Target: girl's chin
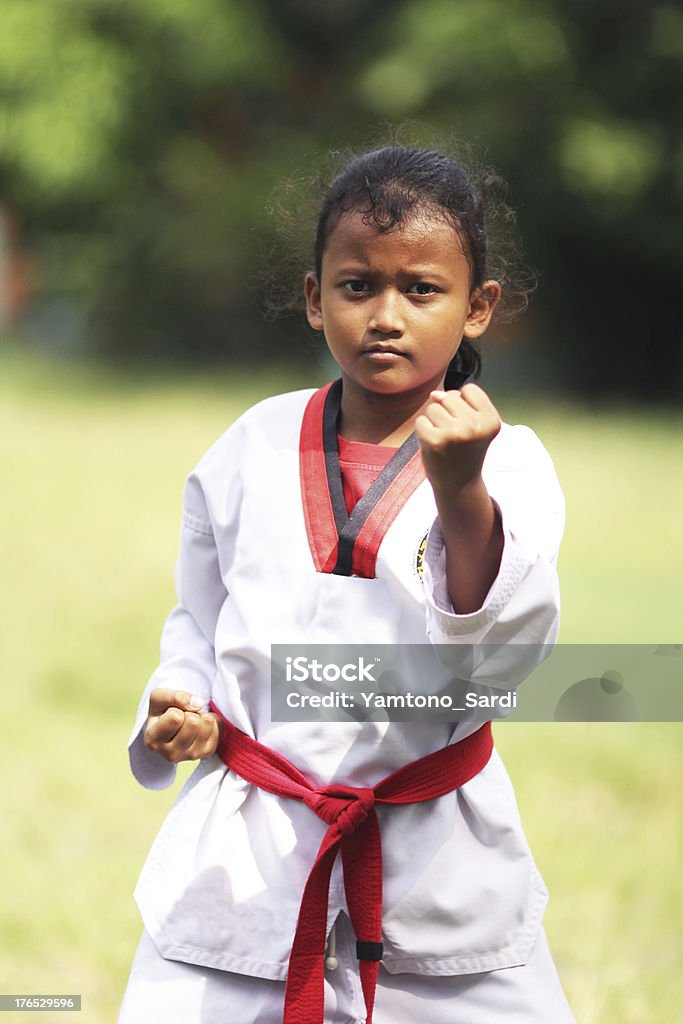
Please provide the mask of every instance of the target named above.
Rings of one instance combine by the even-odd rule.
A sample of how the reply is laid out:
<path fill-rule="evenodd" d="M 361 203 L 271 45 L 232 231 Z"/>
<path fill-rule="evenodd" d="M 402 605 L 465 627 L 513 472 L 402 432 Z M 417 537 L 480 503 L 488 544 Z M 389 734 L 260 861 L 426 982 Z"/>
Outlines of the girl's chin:
<path fill-rule="evenodd" d="M 343 371 L 342 377 L 346 386 L 379 396 L 390 398 L 396 398 L 413 394 L 417 395 L 422 393 L 426 396 L 439 385 L 438 380 L 435 384 L 432 379 L 426 381 L 416 378 L 414 374 L 403 372 L 397 372 L 394 367 L 387 367 L 371 373 L 349 375 Z"/>

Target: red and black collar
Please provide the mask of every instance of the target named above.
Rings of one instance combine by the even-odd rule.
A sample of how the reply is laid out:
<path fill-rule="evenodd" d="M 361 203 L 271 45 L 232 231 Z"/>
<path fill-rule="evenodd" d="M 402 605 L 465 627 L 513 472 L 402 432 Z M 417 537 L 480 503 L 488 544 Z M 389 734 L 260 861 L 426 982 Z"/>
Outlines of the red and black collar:
<path fill-rule="evenodd" d="M 338 380 L 313 393 L 304 413 L 300 438 L 300 480 L 305 521 L 308 539 L 316 571 L 341 575 L 374 578 L 378 549 L 387 531 L 408 500 L 425 477 L 425 473 L 416 436 L 412 434 L 397 451 L 349 515 L 346 508 L 338 453 L 337 426 L 341 402 L 342 382 Z"/>

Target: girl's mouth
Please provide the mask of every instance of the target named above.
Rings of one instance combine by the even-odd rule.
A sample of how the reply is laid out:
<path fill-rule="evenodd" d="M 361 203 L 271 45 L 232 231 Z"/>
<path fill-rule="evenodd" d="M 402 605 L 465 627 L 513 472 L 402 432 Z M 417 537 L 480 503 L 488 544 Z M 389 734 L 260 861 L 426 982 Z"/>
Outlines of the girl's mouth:
<path fill-rule="evenodd" d="M 373 361 L 390 363 L 402 358 L 407 358 L 406 353 L 392 346 L 386 345 L 374 345 L 363 350 L 363 354 Z"/>

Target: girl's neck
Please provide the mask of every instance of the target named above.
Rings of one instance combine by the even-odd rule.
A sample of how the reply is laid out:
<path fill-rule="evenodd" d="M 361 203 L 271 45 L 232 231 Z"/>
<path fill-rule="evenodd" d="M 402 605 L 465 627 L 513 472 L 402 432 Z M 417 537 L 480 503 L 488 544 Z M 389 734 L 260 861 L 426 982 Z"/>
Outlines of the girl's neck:
<path fill-rule="evenodd" d="M 414 391 L 395 394 L 379 394 L 357 388 L 345 378 L 344 379 L 338 430 L 346 440 L 398 447 L 410 436 L 414 429 L 415 420 L 429 401 L 429 394 L 437 384 L 427 390 Z"/>

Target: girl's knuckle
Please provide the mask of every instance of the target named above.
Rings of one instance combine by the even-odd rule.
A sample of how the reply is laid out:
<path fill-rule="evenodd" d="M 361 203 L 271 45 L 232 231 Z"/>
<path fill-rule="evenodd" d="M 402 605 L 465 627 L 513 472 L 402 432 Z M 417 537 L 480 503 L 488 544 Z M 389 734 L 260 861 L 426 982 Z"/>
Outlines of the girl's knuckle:
<path fill-rule="evenodd" d="M 169 708 L 162 717 L 165 724 L 179 728 L 182 726 L 184 719 L 184 714 L 179 708 Z"/>

